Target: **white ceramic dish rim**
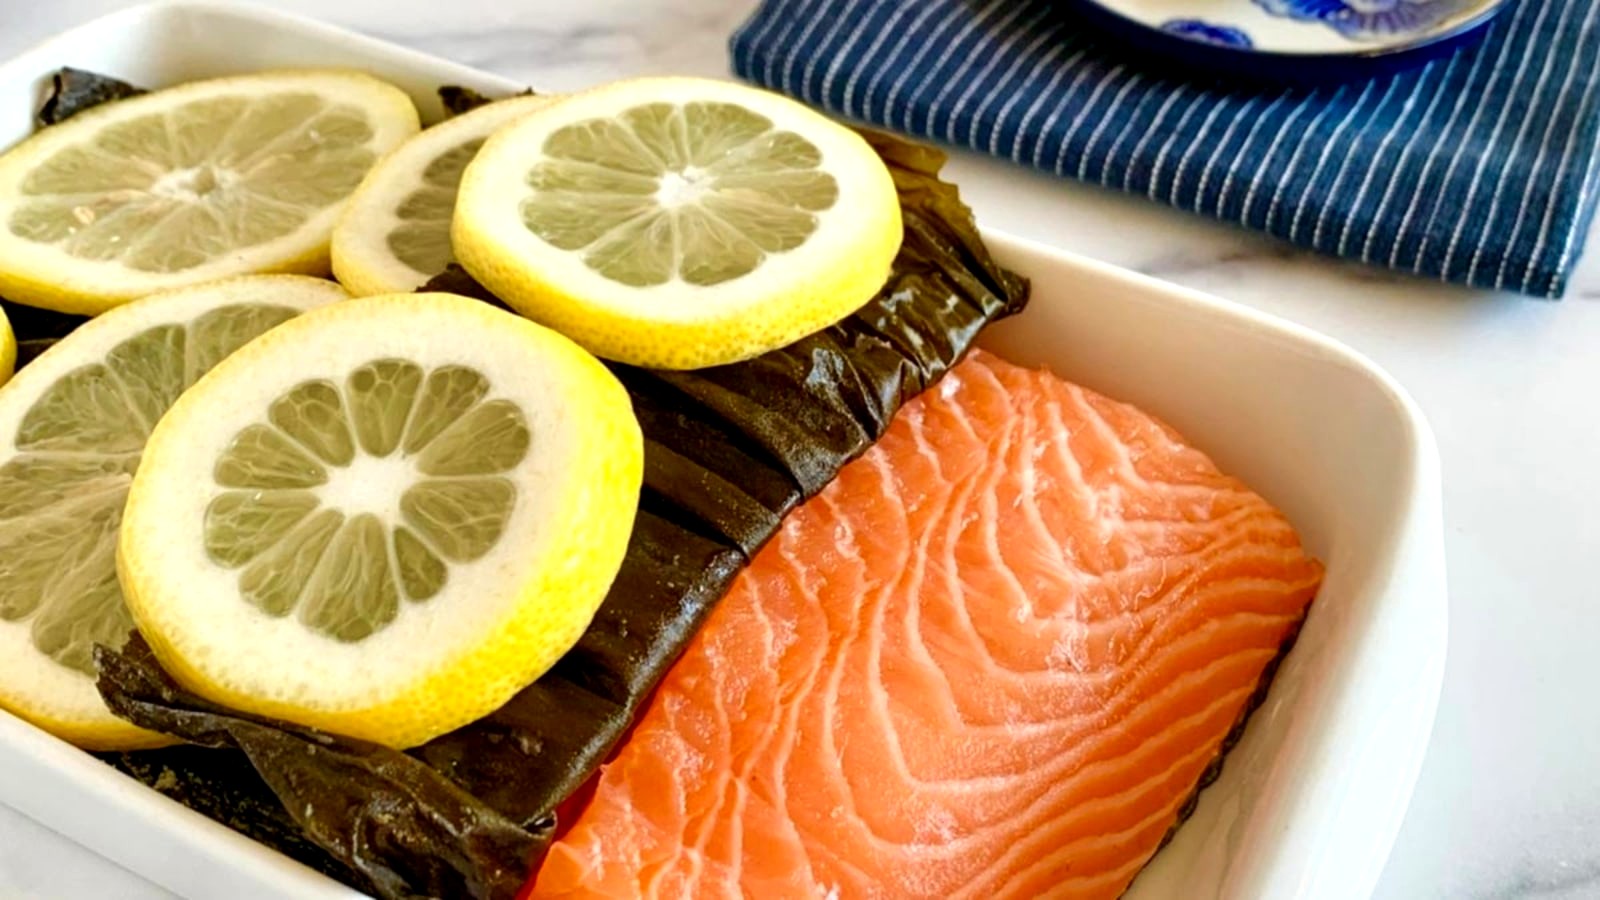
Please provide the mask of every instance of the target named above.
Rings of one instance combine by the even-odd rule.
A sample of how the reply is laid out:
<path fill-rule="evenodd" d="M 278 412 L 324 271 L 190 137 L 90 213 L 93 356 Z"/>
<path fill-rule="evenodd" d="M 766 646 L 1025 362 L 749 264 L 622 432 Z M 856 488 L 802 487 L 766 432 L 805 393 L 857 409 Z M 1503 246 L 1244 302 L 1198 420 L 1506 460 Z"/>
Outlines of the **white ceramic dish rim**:
<path fill-rule="evenodd" d="M 1273 897 L 1359 897 L 1368 895 L 1378 878 L 1414 787 L 1434 717 L 1443 671 L 1446 614 L 1437 451 L 1427 424 L 1405 392 L 1373 364 L 1329 338 L 1252 310 L 1090 260 L 986 230 L 985 236 L 1000 257 L 1015 264 L 1052 266 L 1051 276 L 1090 278 L 1125 292 L 1128 300 L 1171 314 L 1220 321 L 1259 340 L 1292 343 L 1298 351 L 1360 374 L 1392 404 L 1392 412 L 1409 437 L 1407 465 L 1410 489 L 1390 527 L 1396 541 L 1374 576 L 1390 606 L 1405 605 L 1406 620 L 1427 632 L 1405 635 L 1415 652 L 1392 687 L 1362 682 L 1364 672 L 1350 672 L 1338 698 L 1351 704 L 1382 690 L 1390 699 L 1383 720 L 1388 740 L 1365 747 L 1361 760 L 1338 767 L 1311 747 L 1298 774 L 1351 808 L 1336 832 L 1305 834 L 1310 789 L 1283 810 L 1281 843 L 1243 879 L 1244 890 L 1270 890 Z M 184 896 L 211 897 L 223 884 L 238 897 L 351 897 L 352 891 L 122 776 L 89 756 L 0 712 L 0 801 Z M 521 88 L 505 79 L 303 18 L 246 6 L 177 0 L 130 8 L 65 32 L 0 67 L 0 98 L 24 81 L 30 88 L 59 64 L 94 65 L 82 49 L 95 43 L 86 39 L 186 14 L 227 17 L 237 24 L 294 36 L 312 45 L 380 63 L 398 80 L 409 71 L 415 94 L 447 80 L 503 92 Z M 1323 721 L 1338 720 L 1346 709 L 1314 710 Z M 1192 823 L 1163 855 L 1169 857 L 1198 825 Z M 8 110 L 0 110 L 0 134 L 8 127 Z M 302 59 L 283 59 L 282 65 L 308 64 Z M 439 112 L 424 104 L 425 117 Z"/>

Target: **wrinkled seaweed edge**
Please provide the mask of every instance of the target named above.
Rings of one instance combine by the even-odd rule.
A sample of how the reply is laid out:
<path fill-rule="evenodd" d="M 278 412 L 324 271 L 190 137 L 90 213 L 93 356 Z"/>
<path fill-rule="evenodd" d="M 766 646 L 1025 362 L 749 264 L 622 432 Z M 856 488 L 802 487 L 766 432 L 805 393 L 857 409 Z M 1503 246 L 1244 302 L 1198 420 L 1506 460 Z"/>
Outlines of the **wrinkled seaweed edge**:
<path fill-rule="evenodd" d="M 436 92 L 448 117 L 458 116 L 503 99 L 510 99 L 514 97 L 537 96 L 539 93 L 530 88 L 508 97 L 489 97 L 472 88 L 459 85 L 446 85 L 438 88 Z"/>
<path fill-rule="evenodd" d="M 64 66 L 51 75 L 51 89 L 35 113 L 34 124 L 41 129 L 63 122 L 83 112 L 107 103 L 145 94 L 146 90 L 119 79 L 91 71 Z"/>

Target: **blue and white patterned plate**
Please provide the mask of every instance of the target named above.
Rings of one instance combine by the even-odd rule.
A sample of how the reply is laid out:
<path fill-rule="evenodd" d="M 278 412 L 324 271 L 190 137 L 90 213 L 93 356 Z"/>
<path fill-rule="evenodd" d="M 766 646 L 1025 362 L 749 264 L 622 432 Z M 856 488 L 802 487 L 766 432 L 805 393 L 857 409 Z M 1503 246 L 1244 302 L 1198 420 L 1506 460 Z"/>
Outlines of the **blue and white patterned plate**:
<path fill-rule="evenodd" d="M 1187 62 L 1210 65 L 1237 73 L 1270 76 L 1359 75 L 1400 68 L 1448 53 L 1477 38 L 1511 0 L 1075 0 L 1085 12 L 1126 39 Z"/>

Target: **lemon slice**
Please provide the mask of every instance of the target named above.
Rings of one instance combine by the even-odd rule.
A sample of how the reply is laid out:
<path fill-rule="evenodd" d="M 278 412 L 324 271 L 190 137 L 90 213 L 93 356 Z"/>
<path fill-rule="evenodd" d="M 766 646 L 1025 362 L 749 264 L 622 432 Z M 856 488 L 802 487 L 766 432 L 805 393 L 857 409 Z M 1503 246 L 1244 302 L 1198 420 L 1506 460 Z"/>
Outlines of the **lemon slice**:
<path fill-rule="evenodd" d="M 548 669 L 585 631 L 620 566 L 631 530 L 642 478 L 642 438 L 625 389 L 598 360 L 552 330 L 477 301 L 427 292 L 356 299 L 301 316 L 231 357 L 180 399 L 154 433 L 128 500 L 118 562 L 133 617 L 166 669 L 192 691 L 231 707 L 399 747 L 409 747 L 487 715 Z"/>
<path fill-rule="evenodd" d="M 782 96 L 728 82 L 677 78 L 652 78 L 613 83 L 534 111 L 491 137 L 462 178 L 452 232 L 455 253 L 470 273 L 516 309 L 567 334 L 600 356 L 649 367 L 693 368 L 743 360 L 828 326 L 859 308 L 881 288 L 902 238 L 899 204 L 890 173 L 871 147 L 856 133 Z"/>
<path fill-rule="evenodd" d="M 95 314 L 133 298 L 185 285 L 253 272 L 327 272 L 329 238 L 341 207 L 376 160 L 419 129 L 417 114 L 408 97 L 395 87 L 356 72 L 304 70 L 196 82 L 101 106 L 41 131 L 0 156 L 0 293 L 15 301 L 73 313 Z"/>
<path fill-rule="evenodd" d="M 356 296 L 413 291 L 454 261 L 450 241 L 450 224 L 461 174 L 490 135 L 502 126 L 553 101 L 551 96 L 526 96 L 493 102 L 424 130 L 380 161 L 367 175 L 340 218 L 332 238 L 332 260 L 335 276 Z"/>
<path fill-rule="evenodd" d="M 0 387 L 9 380 L 13 373 L 17 355 L 17 349 L 13 332 L 3 308 L 0 308 Z"/>
<path fill-rule="evenodd" d="M 258 335 L 308 309 L 346 297 L 332 282 L 297 276 L 257 276 L 188 288 L 134 302 L 86 323 L 26 366 L 0 392 L 0 706 L 63 738 L 90 749 L 125 749 L 164 743 L 164 739 L 117 719 L 105 708 L 94 686 L 92 650 L 97 642 L 120 648 L 133 626 L 119 587 L 114 558 L 123 505 L 151 430 L 177 396 L 220 359 Z"/>

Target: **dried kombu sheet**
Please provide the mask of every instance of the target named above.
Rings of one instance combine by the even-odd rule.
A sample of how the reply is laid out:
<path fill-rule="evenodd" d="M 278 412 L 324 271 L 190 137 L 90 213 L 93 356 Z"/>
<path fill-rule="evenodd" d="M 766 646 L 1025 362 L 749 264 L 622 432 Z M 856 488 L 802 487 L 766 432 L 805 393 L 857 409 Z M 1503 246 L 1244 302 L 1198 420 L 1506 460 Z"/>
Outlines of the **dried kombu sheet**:
<path fill-rule="evenodd" d="M 489 97 L 471 88 L 462 86 L 448 85 L 438 88 L 437 93 L 442 105 L 449 116 L 457 116 L 501 99 Z M 536 94 L 531 88 L 516 96 L 528 96 Z"/>
<path fill-rule="evenodd" d="M 476 896 L 504 896 L 480 874 L 504 864 L 502 844 L 469 842 L 453 823 L 473 809 L 476 815 L 519 829 L 542 847 L 555 808 L 588 780 L 631 726 L 634 716 L 742 567 L 798 503 L 815 493 L 880 436 L 897 410 L 956 364 L 989 322 L 1020 310 L 1027 297 L 1027 284 L 992 261 L 954 187 L 937 180 L 942 153 L 871 132 L 867 137 L 889 165 L 901 197 L 905 237 L 883 291 L 858 312 L 828 329 L 747 362 L 689 372 L 666 372 L 611 365 L 632 396 L 647 445 L 641 511 L 620 572 L 588 633 L 551 671 L 491 716 L 404 754 L 239 715 L 150 686 L 152 661 L 105 653 L 101 691 L 117 712 L 144 727 L 242 751 L 315 842 L 371 880 L 380 896 L 401 898 L 453 878 Z M 497 302 L 458 268 L 425 286 Z M 158 749 L 140 756 L 160 761 L 178 751 Z M 366 797 L 386 797 L 378 820 Z M 458 792 L 434 791 L 446 778 Z M 431 786 L 425 791 L 406 784 L 411 777 Z M 146 681 L 117 676 L 131 669 Z"/>
<path fill-rule="evenodd" d="M 16 304 L 0 299 L 0 304 L 13 330 L 17 345 L 16 365 L 20 369 L 83 323 L 87 318 Z"/>
<path fill-rule="evenodd" d="M 158 754 L 131 752 L 111 752 L 94 754 L 104 762 L 169 797 L 332 878 L 338 879 L 361 891 L 373 892 L 374 886 L 309 839 L 267 785 L 258 776 L 245 754 L 196 746 L 173 747 Z"/>
<path fill-rule="evenodd" d="M 62 122 L 86 110 L 105 103 L 142 94 L 146 91 L 120 80 L 96 73 L 69 67 L 62 67 L 53 75 L 51 88 L 35 117 L 35 124 L 41 128 Z"/>
<path fill-rule="evenodd" d="M 349 880 L 387 898 L 513 897 L 524 880 L 530 856 L 549 841 L 553 819 L 526 829 L 506 819 L 419 760 L 370 743 L 258 718 L 219 707 L 184 691 L 162 670 L 143 638 L 135 633 L 120 652 L 101 646 L 95 651 L 101 689 L 113 712 L 216 753 L 238 749 L 270 789 L 301 834 L 350 866 L 359 878 Z M 190 786 L 180 801 L 202 794 L 208 807 L 215 807 L 220 785 L 190 777 L 186 769 L 197 747 L 177 747 L 155 753 L 125 754 L 125 766 L 160 767 Z M 255 837 L 279 837 L 282 828 L 269 830 L 244 807 L 222 808 L 223 821 Z M 217 818 L 217 808 L 202 809 Z"/>
<path fill-rule="evenodd" d="M 466 789 L 517 822 L 541 821 L 588 779 L 630 725 L 636 709 L 746 563 L 744 556 L 726 545 L 704 538 L 644 505 L 639 514 L 625 560 L 603 606 L 581 640 L 549 673 L 492 715 L 413 750 L 412 754 L 452 777 Z"/>

